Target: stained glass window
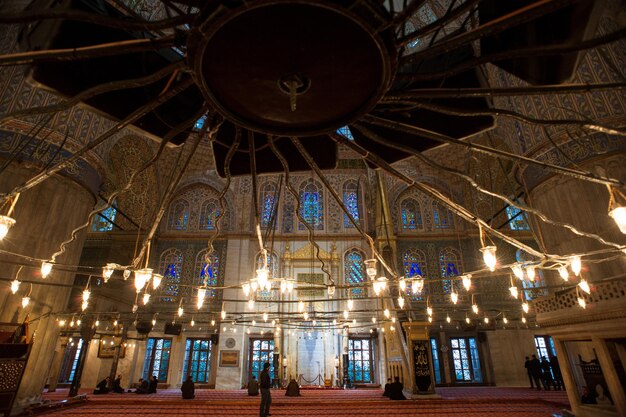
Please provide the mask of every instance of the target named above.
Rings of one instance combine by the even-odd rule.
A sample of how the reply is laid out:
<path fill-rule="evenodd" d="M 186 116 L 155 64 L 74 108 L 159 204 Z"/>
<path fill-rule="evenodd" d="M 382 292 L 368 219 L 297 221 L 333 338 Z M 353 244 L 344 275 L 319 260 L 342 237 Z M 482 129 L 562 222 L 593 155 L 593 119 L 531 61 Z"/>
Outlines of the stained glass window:
<path fill-rule="evenodd" d="M 350 140 L 354 140 L 354 137 L 349 127 L 348 126 L 344 126 L 340 128 L 335 132 L 345 137 Z"/>
<path fill-rule="evenodd" d="M 78 364 L 78 362 L 83 345 L 83 341 L 80 337 L 77 342 L 68 343 L 65 352 L 58 381 L 60 383 L 70 383 L 73 381 Z"/>
<path fill-rule="evenodd" d="M 166 382 L 167 378 L 172 340 L 171 339 L 155 338 L 148 338 L 146 345 L 146 352 L 142 377 L 147 380 L 151 376 L 156 375 L 159 382 Z"/>
<path fill-rule="evenodd" d="M 424 24 L 429 24 L 435 21 L 437 18 L 435 14 L 431 8 L 429 4 L 425 4 L 418 10 L 418 14 L 420 18 Z"/>
<path fill-rule="evenodd" d="M 270 376 L 274 375 L 275 372 L 273 360 L 274 354 L 274 339 L 254 339 L 250 338 L 250 369 L 249 367 L 250 380 L 254 375 L 259 382 L 259 376 L 263 368 L 264 363 L 269 362 L 270 364 Z"/>
<path fill-rule="evenodd" d="M 422 271 L 426 271 L 426 264 L 425 257 L 424 253 L 420 250 L 415 248 L 411 248 L 404 252 L 403 257 L 404 277 L 409 278 L 420 276 L 424 277 Z M 420 294 L 413 294 L 413 300 L 421 300 L 425 299 L 423 290 Z"/>
<path fill-rule="evenodd" d="M 315 230 L 324 230 L 324 216 L 322 187 L 315 180 L 309 180 L 301 185 L 300 190 L 300 213 L 305 222 L 311 226 Z M 305 230 L 306 226 L 300 223 L 299 228 L 301 230 Z"/>
<path fill-rule="evenodd" d="M 511 230 L 530 230 L 528 223 L 526 221 L 524 213 L 520 210 L 516 208 L 511 206 L 507 206 L 506 211 L 509 221 L 509 226 Z"/>
<path fill-rule="evenodd" d="M 343 188 L 343 203 L 357 225 L 360 219 L 359 215 L 358 192 L 358 184 L 355 180 L 351 180 L 344 183 Z M 344 227 L 349 228 L 354 228 L 354 224 L 350 220 L 347 214 L 344 213 Z"/>
<path fill-rule="evenodd" d="M 275 228 L 278 223 L 277 214 L 278 207 L 277 205 L 278 199 L 276 187 L 274 184 L 268 183 L 263 186 L 260 192 L 261 215 L 260 222 L 263 229 L 269 227 L 273 223 Z"/>
<path fill-rule="evenodd" d="M 374 383 L 373 348 L 373 343 L 372 339 L 366 338 L 350 338 L 348 346 L 348 373 L 351 383 Z"/>
<path fill-rule="evenodd" d="M 269 271 L 268 279 L 278 278 L 280 276 L 278 268 L 278 263 L 276 254 L 270 254 L 268 251 L 267 256 L 267 264 Z M 266 290 L 262 290 L 257 292 L 257 298 L 263 300 L 271 300 L 274 298 L 274 294 L 273 290 L 268 291 Z M 256 257 L 256 269 L 262 268 L 264 264 L 263 261 L 263 256 L 260 252 Z"/>
<path fill-rule="evenodd" d="M 441 229 L 447 229 L 454 228 L 454 220 L 452 214 L 449 210 L 438 203 L 433 201 L 433 222 L 434 228 Z"/>
<path fill-rule="evenodd" d="M 415 27 L 411 22 L 407 22 L 405 25 L 404 33 L 405 35 L 409 35 L 416 31 Z M 420 44 L 420 42 L 419 38 L 416 38 L 407 44 L 410 49 L 414 48 Z"/>
<path fill-rule="evenodd" d="M 205 283 L 209 286 L 218 286 L 220 282 L 219 277 L 219 256 L 216 251 L 212 251 L 207 262 L 206 256 L 208 250 L 204 249 L 198 253 L 196 257 L 195 268 L 196 285 L 201 285 Z M 207 297 L 216 297 L 218 291 L 214 290 L 209 290 L 207 293 Z"/>
<path fill-rule="evenodd" d="M 113 207 L 116 206 L 116 201 L 114 200 L 109 208 L 106 209 L 95 215 L 92 221 L 92 225 L 91 230 L 95 232 L 103 232 L 112 231 L 114 226 L 113 223 L 115 220 L 117 214 L 117 210 Z"/>
<path fill-rule="evenodd" d="M 215 230 L 216 226 L 217 217 L 219 216 L 219 201 L 213 198 L 203 202 L 200 213 L 200 219 L 199 230 Z"/>
<path fill-rule="evenodd" d="M 194 130 L 198 131 L 201 130 L 205 123 L 207 118 L 207 115 L 205 114 L 195 122 L 194 126 Z"/>
<path fill-rule="evenodd" d="M 187 376 L 191 376 L 192 380 L 196 383 L 208 383 L 210 373 L 211 353 L 212 343 L 210 339 L 196 339 L 190 338 L 186 340 L 185 351 L 185 358 L 183 368 L 182 381 L 186 380 Z"/>
<path fill-rule="evenodd" d="M 161 291 L 160 302 L 173 302 L 178 295 L 179 289 L 179 285 L 181 282 L 181 275 L 183 260 L 182 252 L 178 249 L 170 248 L 163 252 L 161 255 L 159 266 L 159 272 L 164 276 Z"/>
<path fill-rule="evenodd" d="M 401 204 L 401 208 L 402 228 L 405 230 L 413 230 L 422 229 L 423 227 L 422 215 L 420 205 L 414 198 L 408 198 L 403 200 Z"/>
<path fill-rule="evenodd" d="M 354 249 L 347 252 L 344 257 L 344 282 L 348 285 L 362 284 L 365 280 L 365 269 L 364 262 L 365 258 L 363 252 L 356 249 Z M 362 298 L 366 296 L 367 292 L 365 288 L 361 286 L 348 289 L 349 295 L 353 298 Z"/>
<path fill-rule="evenodd" d="M 449 294 L 451 291 L 453 285 L 453 281 L 445 278 L 456 278 L 459 274 L 459 268 L 461 268 L 461 259 L 459 251 L 453 248 L 445 248 L 440 251 L 439 257 L 439 261 L 442 280 L 442 285 L 444 293 Z"/>
<path fill-rule="evenodd" d="M 441 371 L 441 364 L 439 356 L 438 344 L 435 338 L 430 338 L 431 345 L 431 349 L 433 361 L 433 367 L 435 376 L 435 380 L 436 384 L 442 384 Z"/>
<path fill-rule="evenodd" d="M 183 200 L 178 200 L 171 204 L 168 219 L 168 230 L 187 230 L 187 226 L 189 214 L 189 205 L 187 201 Z"/>
<path fill-rule="evenodd" d="M 477 346 L 475 338 L 451 338 L 450 342 L 452 357 L 454 368 L 454 376 L 456 382 L 467 383 L 478 383 L 482 382 L 481 369 Z"/>

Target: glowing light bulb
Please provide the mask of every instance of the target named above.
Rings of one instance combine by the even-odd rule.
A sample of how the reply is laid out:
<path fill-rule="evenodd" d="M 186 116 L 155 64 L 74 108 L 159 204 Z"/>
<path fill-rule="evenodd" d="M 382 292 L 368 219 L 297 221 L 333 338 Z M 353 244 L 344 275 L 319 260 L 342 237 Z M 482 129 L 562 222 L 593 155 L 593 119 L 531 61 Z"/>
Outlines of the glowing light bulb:
<path fill-rule="evenodd" d="M 250 281 L 250 288 L 252 292 L 256 292 L 258 288 L 258 283 L 256 279 L 254 279 Z"/>
<path fill-rule="evenodd" d="M 376 317 L 372 317 L 372 323 L 376 323 L 377 321 Z"/>
<path fill-rule="evenodd" d="M 138 310 L 138 305 L 136 304 L 135 303 L 132 307 L 132 313 L 136 313 Z"/>
<path fill-rule="evenodd" d="M 451 321 L 451 319 L 449 315 L 447 315 L 446 318 L 447 323 L 450 323 Z"/>
<path fill-rule="evenodd" d="M 123 272 L 123 278 L 125 282 L 130 276 L 132 272 L 131 270 L 127 269 L 126 268 Z"/>
<path fill-rule="evenodd" d="M 118 265 L 114 263 L 108 263 L 103 267 L 102 274 L 105 284 L 110 279 L 113 273 Z"/>
<path fill-rule="evenodd" d="M 496 254 L 497 247 L 495 246 L 487 246 L 480 249 L 483 255 L 483 261 L 490 271 L 495 271 L 495 269 L 497 261 Z"/>
<path fill-rule="evenodd" d="M 487 325 L 489 322 L 489 318 L 488 317 L 484 317 L 484 321 Z"/>
<path fill-rule="evenodd" d="M 114 320 L 113 325 L 116 326 L 118 325 L 118 320 L 116 320 L 118 319 Z"/>
<path fill-rule="evenodd" d="M 16 294 L 18 290 L 21 283 L 19 280 L 15 279 L 11 282 L 11 290 L 12 294 Z"/>
<path fill-rule="evenodd" d="M 254 299 L 249 299 L 247 303 L 248 307 L 249 310 L 253 310 L 254 308 L 255 303 Z"/>
<path fill-rule="evenodd" d="M 252 333 L 251 332 L 250 329 L 247 329 L 246 332 L 248 334 Z"/>
<path fill-rule="evenodd" d="M 159 274 L 153 274 L 152 277 L 152 285 L 155 290 L 159 287 L 163 279 L 163 275 Z"/>
<path fill-rule="evenodd" d="M 450 295 L 451 301 L 453 304 L 457 304 L 458 302 L 458 295 L 457 293 L 453 291 Z"/>
<path fill-rule="evenodd" d="M 387 309 L 385 309 L 383 313 L 386 318 L 390 318 L 390 311 Z"/>
<path fill-rule="evenodd" d="M 568 281 L 569 275 L 566 267 L 565 266 L 561 266 L 558 268 L 558 272 L 560 276 L 564 281 Z"/>
<path fill-rule="evenodd" d="M 144 287 L 149 280 L 152 274 L 153 269 L 149 268 L 144 268 L 136 271 L 135 272 L 135 280 L 134 284 L 137 292 L 138 294 Z"/>
<path fill-rule="evenodd" d="M 523 277 L 524 273 L 522 267 L 520 263 L 516 263 L 511 266 L 511 269 L 513 273 L 518 279 L 522 280 L 524 276 Z"/>
<path fill-rule="evenodd" d="M 61 327 L 65 326 L 66 322 L 65 320 L 60 320 L 59 322 L 59 326 Z"/>
<path fill-rule="evenodd" d="M 81 325 L 81 319 L 79 319 L 76 321 L 76 325 L 79 326 Z"/>
<path fill-rule="evenodd" d="M 22 298 L 22 307 L 25 308 L 29 305 L 30 301 L 30 297 L 26 296 Z"/>
<path fill-rule="evenodd" d="M 294 287 L 294 281 L 292 280 L 288 280 L 287 283 L 287 292 L 290 293 L 293 291 Z"/>
<path fill-rule="evenodd" d="M 308 321 L 309 319 L 309 313 L 305 311 L 303 314 L 303 317 L 305 321 Z"/>
<path fill-rule="evenodd" d="M 74 327 L 75 326 L 75 322 L 73 318 L 70 322 L 70 327 Z"/>
<path fill-rule="evenodd" d="M 522 308 L 525 313 L 528 313 L 529 311 L 529 306 L 527 302 L 523 302 L 525 303 L 522 303 Z"/>
<path fill-rule="evenodd" d="M 45 261 L 43 261 L 41 267 L 41 277 L 45 279 L 50 273 L 53 267 L 53 263 Z"/>
<path fill-rule="evenodd" d="M 581 259 L 580 256 L 574 256 L 570 258 L 570 266 L 571 268 L 573 273 L 577 276 L 580 274 L 582 267 Z"/>
<path fill-rule="evenodd" d="M 427 312 L 428 316 L 432 316 L 433 314 L 433 310 L 431 306 L 427 306 Z"/>
<path fill-rule="evenodd" d="M 387 283 L 388 279 L 386 277 L 382 276 L 377 279 L 380 291 L 384 291 L 387 287 Z"/>
<path fill-rule="evenodd" d="M 313 326 L 316 326 L 317 323 L 316 320 L 313 320 L 312 323 Z"/>
<path fill-rule="evenodd" d="M 327 292 L 330 297 L 331 297 L 335 294 L 336 288 L 334 285 L 331 285 L 327 287 Z"/>
<path fill-rule="evenodd" d="M 389 327 L 390 331 L 394 332 L 395 330 L 395 326 L 391 326 Z"/>
<path fill-rule="evenodd" d="M 526 269 L 526 274 L 528 278 L 531 282 L 534 282 L 536 275 L 536 266 L 532 265 L 529 265 Z"/>
<path fill-rule="evenodd" d="M 280 291 L 281 293 L 285 293 L 287 289 L 287 284 L 285 280 L 283 278 L 280 282 Z"/>
<path fill-rule="evenodd" d="M 153 326 L 155 326 L 157 321 L 155 320 L 157 319 L 152 319 L 152 321 L 151 321 Z"/>
<path fill-rule="evenodd" d="M 198 310 L 201 309 L 204 303 L 206 296 L 206 292 L 207 292 L 206 288 L 199 288 L 197 291 L 197 308 Z"/>
<path fill-rule="evenodd" d="M 369 259 L 364 261 L 366 268 L 366 274 L 367 274 L 369 278 L 373 280 L 376 276 L 377 270 L 377 260 L 375 259 Z"/>
<path fill-rule="evenodd" d="M 264 312 L 262 316 L 265 323 L 266 322 L 268 321 L 268 313 L 266 312 Z"/>
<path fill-rule="evenodd" d="M 378 282 L 379 281 L 374 281 L 372 285 L 373 290 L 375 294 L 376 295 L 378 296 L 379 295 L 381 291 L 380 286 Z"/>
<path fill-rule="evenodd" d="M 527 320 L 523 315 L 521 320 L 523 324 L 524 322 L 524 325 L 527 321 Z"/>
<path fill-rule="evenodd" d="M 332 321 L 333 325 L 337 325 L 337 320 L 335 319 L 333 319 L 333 323 Z"/>
<path fill-rule="evenodd" d="M 86 289 L 85 289 L 82 294 L 82 297 L 83 301 L 88 301 L 90 297 L 90 290 Z"/>
<path fill-rule="evenodd" d="M 195 322 L 193 318 L 192 319 L 190 322 L 190 326 L 192 327 L 195 326 Z"/>
<path fill-rule="evenodd" d="M 211 326 L 215 326 L 216 321 L 214 319 L 212 320 L 211 321 Z"/>
<path fill-rule="evenodd" d="M 508 319 L 505 317 L 503 317 L 503 322 L 504 324 L 508 324 Z"/>
<path fill-rule="evenodd" d="M 261 268 L 256 270 L 257 276 L 256 274 L 256 278 L 260 288 L 265 288 L 266 285 L 268 281 L 269 272 L 266 268 Z"/>
<path fill-rule="evenodd" d="M 353 309 L 354 305 L 354 301 L 352 299 L 348 299 L 347 302 L 347 308 L 351 311 Z"/>
<path fill-rule="evenodd" d="M 305 305 L 303 301 L 301 299 L 298 303 L 298 310 L 299 312 L 303 312 L 305 308 Z"/>
<path fill-rule="evenodd" d="M 469 291 L 471 287 L 471 281 L 472 275 L 470 274 L 466 274 L 462 276 L 462 283 L 467 292 L 468 291 Z"/>
<path fill-rule="evenodd" d="M 615 208 L 608 213 L 613 219 L 623 234 L 626 234 L 626 207 L 620 206 Z"/>
<path fill-rule="evenodd" d="M 16 220 L 8 216 L 2 215 L 0 215 L 0 240 L 3 240 L 4 238 L 8 233 L 11 228 L 16 222 Z"/>
<path fill-rule="evenodd" d="M 403 297 L 401 296 L 399 296 L 397 302 L 398 300 L 398 304 L 401 309 L 403 309 L 405 304 L 405 301 Z"/>
<path fill-rule="evenodd" d="M 430 317 L 429 315 L 428 320 L 431 324 L 433 320 L 432 316 L 431 315 Z"/>
<path fill-rule="evenodd" d="M 100 323 L 99 320 L 96 320 L 95 322 L 95 326 L 98 327 Z M 63 322 L 65 322 L 64 319 Z"/>
<path fill-rule="evenodd" d="M 584 298 L 580 297 L 577 298 L 577 299 L 579 306 L 583 308 L 584 309 L 586 309 L 586 302 Z"/>
<path fill-rule="evenodd" d="M 406 291 L 407 283 L 406 285 L 406 280 L 402 276 L 399 280 L 399 287 L 401 291 Z"/>
<path fill-rule="evenodd" d="M 466 317 L 465 320 L 467 324 L 471 324 L 469 323 L 471 322 L 469 317 Z"/>
<path fill-rule="evenodd" d="M 416 295 L 421 293 L 423 289 L 424 285 L 424 280 L 421 278 L 417 278 L 412 284 L 413 294 Z"/>
<path fill-rule="evenodd" d="M 585 279 L 581 279 L 578 285 L 585 293 L 590 294 L 590 288 L 589 284 Z"/>
<path fill-rule="evenodd" d="M 183 313 L 184 315 L 184 310 L 182 306 L 181 305 L 178 309 L 178 316 L 181 317 L 182 317 Z"/>
<path fill-rule="evenodd" d="M 143 294 L 143 298 L 142 300 L 144 305 L 147 305 L 150 299 L 150 295 L 149 293 L 145 293 Z"/>
<path fill-rule="evenodd" d="M 250 284 L 248 283 L 244 283 L 243 285 L 242 283 L 242 288 L 243 292 L 246 297 L 249 295 L 250 291 Z"/>
<path fill-rule="evenodd" d="M 396 317 L 392 317 L 391 320 L 392 323 L 395 323 L 396 321 Z"/>
<path fill-rule="evenodd" d="M 86 310 L 88 307 L 88 301 L 82 301 L 81 308 L 82 311 Z"/>
<path fill-rule="evenodd" d="M 478 314 L 479 310 L 478 306 L 476 305 L 478 304 L 473 304 L 472 307 L 472 312 L 473 310 L 474 314 Z"/>
<path fill-rule="evenodd" d="M 345 311 L 344 309 L 343 314 L 344 319 L 348 319 L 349 315 L 348 311 L 346 309 Z"/>
<path fill-rule="evenodd" d="M 226 317 L 226 313 L 223 309 L 221 312 L 221 317 L 223 321 Z"/>
<path fill-rule="evenodd" d="M 510 292 L 513 298 L 517 299 L 519 295 L 518 288 L 515 286 L 511 286 L 509 289 Z"/>

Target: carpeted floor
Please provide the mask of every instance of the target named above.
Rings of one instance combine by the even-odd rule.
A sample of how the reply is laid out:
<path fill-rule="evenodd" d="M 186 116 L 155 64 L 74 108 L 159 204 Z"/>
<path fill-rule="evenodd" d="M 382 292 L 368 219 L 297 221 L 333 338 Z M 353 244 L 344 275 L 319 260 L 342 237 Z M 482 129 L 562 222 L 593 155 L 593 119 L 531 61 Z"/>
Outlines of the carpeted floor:
<path fill-rule="evenodd" d="M 487 417 L 548 417 L 569 405 L 564 391 L 539 392 L 524 388 L 471 387 L 467 388 L 440 388 L 436 391 L 443 398 L 400 401 L 391 401 L 381 396 L 383 390 L 303 390 L 300 398 L 285 397 L 284 390 L 272 390 L 273 402 L 271 412 L 272 416 L 327 417 L 397 417 L 420 416 Z M 119 417 L 124 416 L 145 417 L 168 416 L 211 416 L 250 417 L 258 415 L 260 397 L 249 397 L 244 390 L 221 391 L 211 390 L 197 390 L 195 400 L 181 400 L 179 389 L 169 389 L 150 395 L 125 394 L 89 395 L 86 403 L 47 414 L 76 417 L 85 416 Z M 53 401 L 67 399 L 67 390 L 60 390 L 54 393 L 45 393 L 44 398 Z"/>

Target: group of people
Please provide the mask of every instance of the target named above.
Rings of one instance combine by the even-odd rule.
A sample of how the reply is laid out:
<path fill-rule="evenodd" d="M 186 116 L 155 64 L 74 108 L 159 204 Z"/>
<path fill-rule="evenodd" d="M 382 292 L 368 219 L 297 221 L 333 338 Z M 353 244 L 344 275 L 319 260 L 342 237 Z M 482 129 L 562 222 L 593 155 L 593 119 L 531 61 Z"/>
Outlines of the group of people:
<path fill-rule="evenodd" d="M 405 400 L 406 398 L 403 393 L 403 386 L 398 376 L 396 376 L 393 383 L 391 382 L 391 378 L 388 378 L 387 383 L 385 384 L 383 396 L 387 397 L 392 400 Z"/>
<path fill-rule="evenodd" d="M 98 383 L 93 393 L 95 395 L 106 394 L 110 392 L 119 393 L 124 393 L 124 389 L 121 386 L 121 375 L 118 375 L 116 379 L 113 382 L 111 386 L 110 381 L 110 377 L 107 377 Z"/>
<path fill-rule="evenodd" d="M 541 390 L 541 386 L 543 386 L 544 390 L 550 390 L 553 386 L 555 390 L 559 390 L 564 389 L 564 384 L 558 360 L 556 356 L 550 356 L 550 362 L 545 356 L 540 361 L 533 353 L 532 359 L 527 356 L 525 359 L 525 366 L 528 376 L 531 389 Z"/>

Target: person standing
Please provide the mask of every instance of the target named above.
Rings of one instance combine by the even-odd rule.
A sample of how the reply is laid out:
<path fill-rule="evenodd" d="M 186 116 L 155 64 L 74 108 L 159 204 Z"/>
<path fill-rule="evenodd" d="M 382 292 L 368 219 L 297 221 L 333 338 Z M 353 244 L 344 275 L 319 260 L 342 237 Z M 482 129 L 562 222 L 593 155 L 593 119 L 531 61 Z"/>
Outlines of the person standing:
<path fill-rule="evenodd" d="M 562 374 L 560 369 L 560 365 L 557 357 L 555 356 L 550 356 L 550 361 L 554 378 L 555 385 L 555 389 L 561 390 L 561 389 L 565 390 Z"/>
<path fill-rule="evenodd" d="M 546 357 L 543 357 L 541 362 L 541 366 L 543 374 L 542 380 L 545 390 L 550 390 L 550 388 L 553 384 L 553 379 L 551 371 L 551 365 L 549 361 L 548 361 Z"/>
<path fill-rule="evenodd" d="M 260 375 L 260 390 L 261 394 L 260 413 L 260 417 L 265 417 L 270 416 L 271 394 L 270 390 L 271 384 L 271 379 L 269 373 L 270 363 L 266 362 L 263 366 L 263 370 Z"/>
<path fill-rule="evenodd" d="M 524 366 L 526 369 L 529 380 L 531 390 L 532 389 L 534 388 L 533 380 L 532 371 L 531 367 L 532 363 L 529 357 L 527 355 L 525 358 L 525 362 Z"/>
<path fill-rule="evenodd" d="M 533 354 L 530 366 L 531 366 L 531 371 L 534 382 L 537 389 L 537 390 L 541 390 L 541 383 L 543 375 L 542 374 L 542 368 L 539 359 L 537 359 L 536 355 Z"/>

